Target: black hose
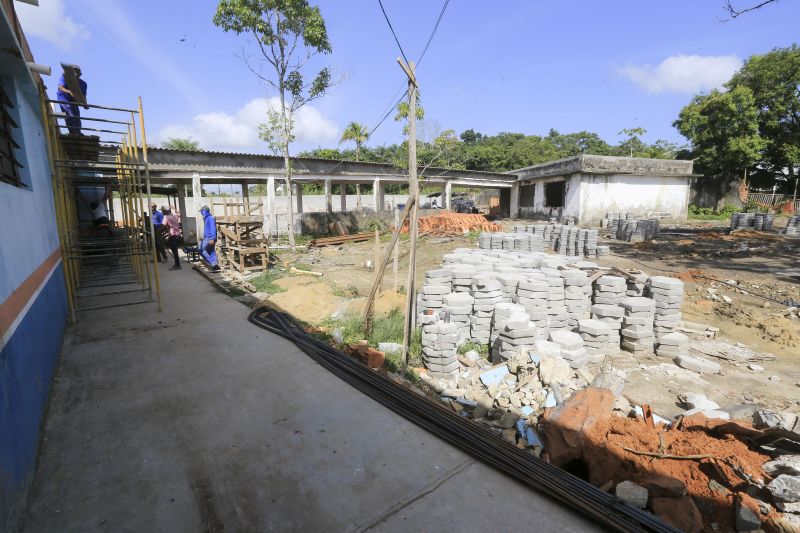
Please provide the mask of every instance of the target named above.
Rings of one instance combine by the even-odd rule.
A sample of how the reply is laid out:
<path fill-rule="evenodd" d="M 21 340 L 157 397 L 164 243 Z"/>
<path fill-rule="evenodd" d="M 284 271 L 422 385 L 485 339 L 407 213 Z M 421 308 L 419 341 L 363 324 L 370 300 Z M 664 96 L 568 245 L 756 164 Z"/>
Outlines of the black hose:
<path fill-rule="evenodd" d="M 322 366 L 369 397 L 448 443 L 527 485 L 577 509 L 603 526 L 616 531 L 637 531 L 680 532 L 650 513 L 627 505 L 623 501 L 564 471 L 514 446 L 508 442 L 425 397 L 369 369 L 358 361 L 310 335 L 289 316 L 265 306 L 252 312 L 247 319 L 252 323 L 289 340 Z"/>

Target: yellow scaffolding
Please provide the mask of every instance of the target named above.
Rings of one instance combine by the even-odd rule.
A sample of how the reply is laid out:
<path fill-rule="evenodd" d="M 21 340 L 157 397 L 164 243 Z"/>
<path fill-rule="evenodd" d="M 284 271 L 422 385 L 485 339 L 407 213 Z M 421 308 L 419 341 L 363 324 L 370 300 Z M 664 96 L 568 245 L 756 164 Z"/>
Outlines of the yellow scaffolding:
<path fill-rule="evenodd" d="M 141 97 L 135 110 L 91 104 L 81 105 L 100 116 L 82 116 L 81 120 L 117 125 L 117 130 L 81 127 L 80 131 L 92 131 L 92 136 L 66 134 L 66 115 L 57 111 L 59 102 L 42 97 L 41 104 L 51 165 L 53 195 L 71 320 L 75 321 L 79 312 L 113 307 L 154 303 L 162 310 L 156 241 L 159 237 L 150 222 L 151 188 L 144 117 Z M 109 202 L 109 224 L 111 229 L 102 234 L 95 225 L 85 194 L 92 192 L 96 195 L 102 189 Z M 114 211 L 114 197 L 119 201 L 119 212 Z"/>

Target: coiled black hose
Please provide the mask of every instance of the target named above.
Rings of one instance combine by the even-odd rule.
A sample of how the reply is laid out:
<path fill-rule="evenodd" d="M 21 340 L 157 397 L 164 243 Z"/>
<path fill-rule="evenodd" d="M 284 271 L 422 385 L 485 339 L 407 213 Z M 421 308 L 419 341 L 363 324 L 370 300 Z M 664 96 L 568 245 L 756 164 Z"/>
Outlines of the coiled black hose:
<path fill-rule="evenodd" d="M 531 487 L 575 508 L 601 525 L 612 530 L 628 532 L 637 531 L 680 532 L 648 512 L 629 506 L 614 496 L 598 489 L 592 485 L 512 445 L 508 442 L 425 397 L 369 369 L 358 361 L 310 335 L 289 316 L 265 306 L 252 312 L 247 319 L 252 323 L 289 340 L 322 366 L 355 388 L 396 413 L 464 452 Z"/>

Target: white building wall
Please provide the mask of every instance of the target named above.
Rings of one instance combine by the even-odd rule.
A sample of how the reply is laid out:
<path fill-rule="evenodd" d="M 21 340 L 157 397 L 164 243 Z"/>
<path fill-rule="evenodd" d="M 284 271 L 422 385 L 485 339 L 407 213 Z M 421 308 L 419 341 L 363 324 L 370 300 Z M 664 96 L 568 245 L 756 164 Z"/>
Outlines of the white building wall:
<path fill-rule="evenodd" d="M 580 223 L 597 223 L 609 212 L 630 212 L 636 215 L 646 216 L 657 213 L 668 213 L 670 217 L 683 220 L 687 217 L 690 186 L 690 177 L 664 177 L 621 175 L 598 176 L 594 175 L 575 175 L 580 180 L 578 209 Z"/>
<path fill-rule="evenodd" d="M 579 175 L 574 175 L 569 177 L 555 177 L 538 179 L 534 182 L 535 188 L 533 206 L 520 206 L 520 216 L 525 217 L 555 217 L 559 218 L 572 216 L 577 218 L 579 216 L 581 207 L 581 180 Z M 545 204 L 545 184 L 560 181 L 566 181 L 565 200 L 563 207 L 547 207 Z"/>

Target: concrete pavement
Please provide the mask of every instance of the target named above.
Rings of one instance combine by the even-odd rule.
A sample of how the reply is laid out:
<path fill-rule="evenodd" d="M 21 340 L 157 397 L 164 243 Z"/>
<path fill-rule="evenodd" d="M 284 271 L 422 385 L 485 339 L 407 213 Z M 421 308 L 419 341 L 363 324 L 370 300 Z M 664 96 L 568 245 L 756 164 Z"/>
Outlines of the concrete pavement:
<path fill-rule="evenodd" d="M 172 271 L 161 265 L 164 310 L 160 315 L 152 304 L 81 313 L 77 326 L 69 328 L 51 398 L 25 531 L 409 531 L 585 531 L 594 527 L 568 509 L 483 465 L 374 402 L 320 367 L 292 344 L 246 322 L 248 308 L 218 291 L 192 270 Z"/>

